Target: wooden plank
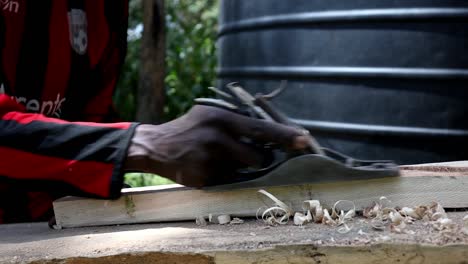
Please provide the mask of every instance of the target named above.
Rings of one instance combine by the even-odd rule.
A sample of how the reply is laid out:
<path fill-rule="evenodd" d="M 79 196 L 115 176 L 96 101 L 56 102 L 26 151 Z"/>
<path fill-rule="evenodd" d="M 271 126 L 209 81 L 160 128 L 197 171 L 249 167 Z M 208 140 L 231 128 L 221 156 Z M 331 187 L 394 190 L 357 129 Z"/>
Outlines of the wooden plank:
<path fill-rule="evenodd" d="M 70 197 L 63 198 L 54 202 L 54 207 L 57 223 L 60 227 L 70 227 L 138 223 L 171 221 L 192 220 L 197 216 L 212 214 L 228 214 L 239 217 L 254 216 L 259 208 L 265 205 L 265 199 L 258 194 L 258 188 L 211 191 L 187 188 L 179 185 L 124 189 L 122 197 L 115 201 Z M 365 208 L 382 196 L 386 196 L 396 206 L 414 206 L 436 201 L 449 208 L 468 208 L 468 161 L 466 167 L 458 166 L 451 167 L 438 164 L 438 168 L 446 168 L 442 170 L 434 170 L 434 165 L 408 169 L 402 166 L 401 176 L 368 180 L 343 181 L 339 182 L 266 187 L 265 189 L 287 203 L 291 204 L 294 210 L 301 210 L 302 202 L 309 199 L 318 199 L 326 207 L 330 207 L 338 200 L 351 200 L 355 202 L 358 210 Z"/>

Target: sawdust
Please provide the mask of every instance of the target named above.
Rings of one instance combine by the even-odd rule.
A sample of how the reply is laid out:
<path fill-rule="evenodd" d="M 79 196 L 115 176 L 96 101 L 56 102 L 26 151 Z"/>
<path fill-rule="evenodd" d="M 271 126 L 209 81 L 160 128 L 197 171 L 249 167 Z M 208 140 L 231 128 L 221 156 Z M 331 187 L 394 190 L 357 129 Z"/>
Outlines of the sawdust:
<path fill-rule="evenodd" d="M 141 253 L 139 254 L 123 254 L 111 256 L 107 256 L 95 258 L 86 258 L 82 257 L 72 258 L 60 260 L 48 260 L 29 262 L 32 264 L 113 264 L 117 263 L 136 264 L 144 264 L 148 263 L 155 264 L 178 263 L 205 264 L 211 264 L 215 263 L 214 258 L 210 256 L 198 254 L 189 254 L 167 253 Z"/>
<path fill-rule="evenodd" d="M 285 225 L 280 225 L 273 227 L 267 226 L 260 220 L 246 219 L 244 224 L 239 226 L 229 226 L 209 225 L 205 228 L 208 230 L 214 230 L 223 231 L 228 233 L 238 231 L 241 227 L 242 233 L 253 234 L 251 239 L 246 237 L 244 249 L 253 248 L 248 241 L 253 240 L 258 241 L 262 241 L 263 247 L 273 246 L 279 243 L 271 240 L 271 236 L 275 236 L 275 240 L 281 240 L 284 244 L 303 243 L 317 245 L 336 246 L 351 245 L 355 246 L 379 243 L 416 243 L 442 245 L 468 243 L 468 235 L 458 232 L 443 235 L 432 227 L 429 223 L 423 221 L 419 221 L 412 223 L 410 229 L 413 232 L 405 233 L 397 233 L 392 231 L 389 227 L 381 231 L 373 229 L 370 224 L 372 220 L 361 216 L 356 216 L 353 220 L 354 227 L 348 233 L 339 233 L 336 227 L 327 225 L 311 223 L 301 226 L 296 226 L 291 222 Z M 461 226 L 463 222 L 463 213 L 451 213 L 450 218 L 456 226 Z"/>
<path fill-rule="evenodd" d="M 438 166 L 399 166 L 400 170 L 405 170 L 405 171 L 409 170 L 420 171 L 441 172 L 445 172 L 449 173 L 454 172 L 462 172 L 466 174 L 468 172 L 468 168 L 464 167 L 456 167 Z"/>
<path fill-rule="evenodd" d="M 436 166 L 400 166 L 400 174 L 407 177 L 414 176 L 414 177 L 427 176 L 440 176 L 441 172 L 445 176 L 466 176 L 468 172 L 468 168 L 464 167 L 456 167 Z"/>
<path fill-rule="evenodd" d="M 310 223 L 302 226 L 296 226 L 290 223 L 273 227 L 266 225 L 260 220 L 244 218 L 244 225 L 224 225 L 212 224 L 202 227 L 196 225 L 194 221 L 151 224 L 128 225 L 66 229 L 59 231 L 49 230 L 46 223 L 7 226 L 0 226 L 1 241 L 0 246 L 0 264 L 16 258 L 16 262 L 23 263 L 33 260 L 57 258 L 64 259 L 77 256 L 97 258 L 131 252 L 145 252 L 182 253 L 217 252 L 226 252 L 238 256 L 252 252 L 252 256 L 256 256 L 265 250 L 278 253 L 282 246 L 288 246 L 288 253 L 301 247 L 322 250 L 326 248 L 340 249 L 349 248 L 348 256 L 361 256 L 363 250 L 374 248 L 378 250 L 392 246 L 396 252 L 419 252 L 421 247 L 426 247 L 428 252 L 436 252 L 433 257 L 440 260 L 437 254 L 447 253 L 443 256 L 455 256 L 451 248 L 459 247 L 462 252 L 468 245 L 468 236 L 458 232 L 448 237 L 440 236 L 440 231 L 435 230 L 428 222 L 416 221 L 410 225 L 415 234 L 395 233 L 387 229 L 380 231 L 374 230 L 369 224 L 371 220 L 358 214 L 353 220 L 354 228 L 346 234 L 340 234 L 335 227 L 321 224 Z M 467 212 L 447 212 L 448 217 L 458 226 L 462 226 Z M 192 262 L 182 256 L 177 263 L 207 263 L 205 262 Z M 236 262 L 239 263 L 261 263 L 258 258 L 253 258 L 251 262 Z M 368 263 L 383 263 L 372 258 Z M 171 254 L 163 255 L 159 257 L 169 256 L 168 260 L 173 259 Z M 43 262 L 38 263 L 72 263 L 70 262 Z M 460 259 L 460 254 L 451 259 Z M 366 255 L 371 258 L 375 253 Z M 395 254 L 393 262 L 398 258 Z M 363 263 L 357 260 L 353 263 Z M 290 256 L 297 255 L 292 252 Z M 120 263 L 117 261 L 109 263 Z"/>

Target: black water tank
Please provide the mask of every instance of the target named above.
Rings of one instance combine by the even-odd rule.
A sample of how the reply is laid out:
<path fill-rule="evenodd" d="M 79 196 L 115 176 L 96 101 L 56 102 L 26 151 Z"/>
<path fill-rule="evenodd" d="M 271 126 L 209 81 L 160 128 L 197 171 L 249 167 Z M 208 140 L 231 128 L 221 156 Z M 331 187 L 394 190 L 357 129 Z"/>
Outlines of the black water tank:
<path fill-rule="evenodd" d="M 251 92 L 267 92 L 277 87 L 283 78 L 289 81 L 287 90 L 273 102 L 290 117 L 303 126 L 307 127 L 322 145 L 355 157 L 365 159 L 392 159 L 401 164 L 468 159 L 468 1 L 451 0 L 232 0 L 221 1 L 220 9 L 218 85 L 222 86 L 231 81 L 238 81 Z"/>

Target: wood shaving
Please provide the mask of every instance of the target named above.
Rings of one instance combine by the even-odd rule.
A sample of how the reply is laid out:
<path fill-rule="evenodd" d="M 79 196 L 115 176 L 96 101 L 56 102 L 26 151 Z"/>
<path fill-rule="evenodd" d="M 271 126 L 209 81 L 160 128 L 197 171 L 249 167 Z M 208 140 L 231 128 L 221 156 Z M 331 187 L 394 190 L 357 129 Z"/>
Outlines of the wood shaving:
<path fill-rule="evenodd" d="M 390 226 L 390 230 L 395 233 L 407 233 L 408 230 L 406 230 L 406 224 L 404 222 L 400 222 L 400 224 L 391 224 Z"/>
<path fill-rule="evenodd" d="M 290 206 L 287 205 L 273 195 L 268 192 L 264 190 L 259 190 L 258 192 L 266 196 L 274 202 L 274 205 L 270 207 L 263 211 L 261 218 L 264 222 L 268 224 L 273 226 L 278 224 L 283 225 L 288 223 L 289 219 L 293 213 L 293 211 Z M 259 209 L 257 212 L 261 211 Z M 257 216 L 258 218 L 258 213 Z"/>
<path fill-rule="evenodd" d="M 377 214 L 381 209 L 381 207 L 379 203 L 375 202 L 373 202 L 372 206 L 365 208 L 364 208 L 363 212 L 363 216 L 367 218 L 373 218 L 377 216 Z"/>
<path fill-rule="evenodd" d="M 201 226 L 206 226 L 207 224 L 207 223 L 204 217 L 202 216 L 198 216 L 198 218 L 197 216 L 195 220 L 196 224 L 196 225 Z"/>
<path fill-rule="evenodd" d="M 347 233 L 352 230 L 352 225 L 351 227 L 349 226 L 345 223 L 343 223 L 342 226 L 337 229 L 337 232 L 343 234 Z"/>
<path fill-rule="evenodd" d="M 378 230 L 385 230 L 385 226 L 386 222 L 384 222 L 384 221 L 380 219 L 375 218 L 371 220 L 370 224 L 373 229 Z"/>
<path fill-rule="evenodd" d="M 327 209 L 324 209 L 323 211 L 324 213 L 322 221 L 322 224 L 330 225 L 334 225 L 335 223 L 335 222 L 330 215 Z"/>
<path fill-rule="evenodd" d="M 424 225 L 431 225 L 442 236 L 450 238 L 456 232 L 461 232 L 468 236 L 468 215 L 463 218 L 464 223 L 461 229 L 448 217 L 441 203 L 433 202 L 427 206 L 423 205 L 412 207 L 392 207 L 389 199 L 382 195 L 378 201 L 374 201 L 370 207 L 364 208 L 363 213 L 364 217 L 370 219 L 369 223 L 372 228 L 376 230 L 384 230 L 388 227 L 390 231 L 395 233 L 412 235 L 416 232 L 408 229 L 408 225 L 412 224 L 418 220 L 425 221 Z M 340 200 L 336 202 L 330 210 L 324 209 L 321 205 L 319 200 L 307 200 L 302 203 L 303 212 L 293 212 L 292 208 L 271 194 L 264 190 L 259 190 L 260 193 L 266 196 L 273 201 L 273 206 L 264 206 L 258 209 L 257 214 L 257 219 L 261 219 L 270 226 L 274 226 L 280 224 L 287 224 L 291 216 L 294 215 L 293 219 L 294 225 L 302 226 L 310 222 L 320 223 L 326 225 L 332 226 L 337 228 L 337 232 L 342 234 L 350 232 L 354 226 L 348 224 L 353 220 L 356 214 L 356 208 L 354 202 L 347 200 Z M 368 235 L 359 229 L 358 235 Z"/>
<path fill-rule="evenodd" d="M 315 214 L 313 214 L 314 222 L 319 223 L 323 220 L 324 215 L 324 211 L 322 207 L 322 206 L 319 205 L 315 210 Z"/>
<path fill-rule="evenodd" d="M 399 212 L 395 211 L 391 211 L 388 215 L 391 222 L 393 224 L 398 226 L 399 225 L 404 225 L 404 218 Z"/>
<path fill-rule="evenodd" d="M 364 236 L 368 235 L 368 233 L 362 231 L 362 229 L 358 229 L 360 230 L 356 233 L 359 235 Z"/>
<path fill-rule="evenodd" d="M 323 209 L 318 200 L 307 200 L 303 202 L 302 208 L 305 212 L 298 212 L 294 213 L 290 207 L 273 195 L 264 190 L 259 190 L 258 192 L 266 196 L 275 203 L 271 206 L 265 206 L 258 209 L 256 215 L 257 219 L 262 219 L 267 224 L 272 226 L 280 224 L 287 224 L 290 217 L 294 214 L 293 221 L 295 225 L 302 226 L 307 223 L 314 222 L 338 227 L 336 232 L 346 233 L 353 229 L 347 222 L 351 221 L 356 214 L 356 208 L 354 202 L 346 200 L 340 200 L 336 202 L 331 210 L 331 215 L 328 209 Z M 346 210 L 337 210 L 341 208 Z"/>
<path fill-rule="evenodd" d="M 390 200 L 386 197 L 385 196 L 381 196 L 379 199 L 381 205 L 385 207 L 384 205 L 386 202 L 387 204 L 388 202 L 387 207 L 390 206 L 391 202 L 391 200 Z"/>
<path fill-rule="evenodd" d="M 411 217 L 415 219 L 421 219 L 422 217 L 422 215 L 418 214 L 416 210 L 412 208 L 406 207 L 404 207 L 399 211 L 401 215 L 408 217 Z"/>
<path fill-rule="evenodd" d="M 389 236 L 380 236 L 379 239 L 380 240 L 384 242 L 387 242 L 391 240 L 391 237 Z"/>
<path fill-rule="evenodd" d="M 222 225 L 229 224 L 231 221 L 231 216 L 226 214 L 227 215 L 220 215 L 217 217 L 218 221 L 219 224 Z"/>
<path fill-rule="evenodd" d="M 369 218 L 371 219 L 370 224 L 373 229 L 378 230 L 385 230 L 386 226 L 386 225 L 389 221 L 389 217 L 388 215 L 389 213 L 394 211 L 394 209 L 392 208 L 384 207 L 383 205 L 384 201 L 389 203 L 389 201 L 386 197 L 382 196 L 380 198 L 378 202 L 374 202 L 370 207 L 364 209 L 363 213 L 364 217 Z"/>
<path fill-rule="evenodd" d="M 390 231 L 397 233 L 414 234 L 414 231 L 407 230 L 407 224 L 413 223 L 415 219 L 421 219 L 422 217 L 418 212 L 422 213 L 426 211 L 424 206 L 418 210 L 415 208 L 404 207 L 398 210 L 393 207 L 384 207 L 384 203 L 390 204 L 390 200 L 385 197 L 381 197 L 378 202 L 374 202 L 372 206 L 366 209 L 364 213 L 363 213 L 366 218 L 371 218 L 370 224 L 373 229 L 380 230 L 385 230 L 388 224 L 390 227 Z"/>
<path fill-rule="evenodd" d="M 463 219 L 463 224 L 462 233 L 468 236 L 468 215 L 466 215 Z"/>
<path fill-rule="evenodd" d="M 334 220 L 337 226 L 341 226 L 337 230 L 338 232 L 342 234 L 347 233 L 352 230 L 352 226 L 348 226 L 347 222 L 351 221 L 356 214 L 356 207 L 354 203 L 354 202 L 347 200 L 338 200 L 334 205 L 332 209 L 334 216 L 335 214 L 338 218 Z M 347 210 L 346 214 L 344 210 L 340 210 L 340 211 L 339 215 L 337 212 L 337 208 L 338 208 L 343 204 L 347 204 L 349 205 L 348 212 Z"/>
<path fill-rule="evenodd" d="M 456 226 L 451 219 L 447 218 L 440 218 L 438 219 L 432 223 L 433 228 L 439 231 L 446 230 L 453 230 Z"/>
<path fill-rule="evenodd" d="M 55 230 L 59 230 L 63 229 L 61 225 L 58 225 L 56 224 L 51 227 Z"/>
<path fill-rule="evenodd" d="M 444 209 L 440 203 L 432 202 L 430 206 L 431 207 L 429 207 L 433 214 L 432 216 L 433 220 L 436 220 L 440 218 L 447 218 L 447 215 Z"/>
<path fill-rule="evenodd" d="M 239 218 L 233 218 L 230 222 L 229 224 L 233 225 L 238 224 L 243 224 L 244 222 L 245 221 Z"/>
<path fill-rule="evenodd" d="M 436 231 L 444 231 L 444 235 L 454 234 L 452 233 L 456 231 L 456 225 L 452 220 L 448 218 L 443 206 L 439 203 L 433 202 L 428 206 L 424 205 L 418 206 L 412 208 L 404 207 L 400 209 L 389 207 L 384 207 L 382 201 L 388 201 L 388 199 L 381 197 L 378 202 L 374 202 L 370 207 L 364 209 L 363 214 L 366 217 L 371 219 L 370 223 L 371 227 L 377 230 L 384 230 L 388 224 L 392 233 L 414 234 L 415 232 L 407 229 L 407 224 L 411 224 L 416 220 L 422 220 L 428 222 Z"/>
<path fill-rule="evenodd" d="M 302 207 L 305 212 L 306 217 L 308 222 L 312 222 L 313 221 L 318 223 L 322 221 L 323 215 L 323 209 L 320 204 L 321 203 L 317 200 L 307 200 L 303 202 L 303 206 Z"/>
<path fill-rule="evenodd" d="M 298 225 L 301 226 L 306 223 L 309 222 L 308 217 L 302 213 L 298 212 L 296 212 L 293 219 L 294 223 L 294 225 Z"/>
<path fill-rule="evenodd" d="M 314 221 L 313 220 L 313 216 L 311 212 L 312 211 L 307 211 L 305 216 L 307 221 L 308 222 Z"/>
<path fill-rule="evenodd" d="M 320 202 L 317 200 L 307 200 L 303 202 L 303 210 L 306 211 L 314 211 L 315 209 L 316 208 L 320 206 Z"/>

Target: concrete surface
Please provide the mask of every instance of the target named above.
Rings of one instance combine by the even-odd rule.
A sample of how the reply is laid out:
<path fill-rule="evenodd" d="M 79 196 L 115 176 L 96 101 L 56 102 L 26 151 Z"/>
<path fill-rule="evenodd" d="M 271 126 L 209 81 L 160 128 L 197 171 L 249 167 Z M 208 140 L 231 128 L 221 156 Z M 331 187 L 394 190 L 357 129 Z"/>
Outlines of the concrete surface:
<path fill-rule="evenodd" d="M 95 227 L 58 230 L 49 229 L 46 223 L 0 225 L 0 263 L 381 263 L 468 263 L 468 237 L 460 232 L 444 233 L 435 230 L 426 223 L 419 221 L 408 227 L 416 233 L 411 235 L 372 230 L 367 220 L 357 217 L 353 222 L 353 230 L 346 234 L 337 233 L 336 228 L 317 224 L 308 224 L 303 227 L 294 226 L 290 224 L 285 226 L 269 227 L 255 219 L 247 220 L 244 224 L 223 226 L 212 224 L 201 228 L 193 222 Z M 460 227 L 465 212 L 453 212 L 448 214 Z"/>

